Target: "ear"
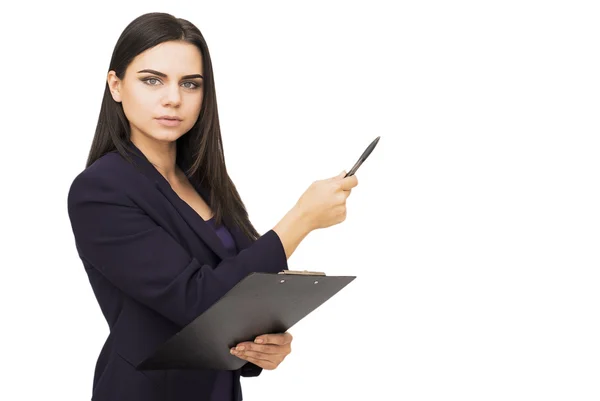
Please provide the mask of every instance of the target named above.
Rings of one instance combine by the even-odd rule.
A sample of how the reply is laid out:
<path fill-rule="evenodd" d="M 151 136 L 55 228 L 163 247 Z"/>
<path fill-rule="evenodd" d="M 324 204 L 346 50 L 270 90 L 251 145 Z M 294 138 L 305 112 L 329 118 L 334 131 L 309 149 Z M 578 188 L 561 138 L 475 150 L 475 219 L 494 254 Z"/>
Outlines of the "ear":
<path fill-rule="evenodd" d="M 107 81 L 111 94 L 115 102 L 121 102 L 121 92 L 120 94 L 121 81 L 117 76 L 115 72 L 116 71 L 111 70 L 108 74 Z"/>

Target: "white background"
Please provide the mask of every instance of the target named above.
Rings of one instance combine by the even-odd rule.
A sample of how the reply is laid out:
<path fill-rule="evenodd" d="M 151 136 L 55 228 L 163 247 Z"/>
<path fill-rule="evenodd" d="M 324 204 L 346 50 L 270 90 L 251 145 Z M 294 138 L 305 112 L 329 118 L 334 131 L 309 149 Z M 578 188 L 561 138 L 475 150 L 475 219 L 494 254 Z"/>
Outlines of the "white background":
<path fill-rule="evenodd" d="M 2 141 L 1 366 L 0 400 L 89 400 L 95 363 L 108 330 L 75 249 L 65 203 L 69 185 L 85 164 L 99 111 L 109 61 L 118 35 L 131 20 L 148 11 L 165 11 L 194 22 L 204 34 L 212 54 L 227 166 L 260 233 L 273 227 L 313 180 L 331 177 L 352 166 L 365 147 L 379 134 L 382 141 L 358 172 L 359 185 L 348 199 L 348 220 L 337 226 L 310 234 L 289 261 L 290 268 L 326 271 L 329 275 L 358 275 L 354 282 L 290 331 L 295 337 L 292 353 L 278 369 L 242 382 L 246 400 L 310 400 L 381 399 L 404 400 L 598 400 L 600 367 L 600 193 L 599 189 L 600 15 L 593 1 L 518 1 L 306 2 L 107 2 L 67 4 L 18 2 L 3 10 L 1 78 Z"/>

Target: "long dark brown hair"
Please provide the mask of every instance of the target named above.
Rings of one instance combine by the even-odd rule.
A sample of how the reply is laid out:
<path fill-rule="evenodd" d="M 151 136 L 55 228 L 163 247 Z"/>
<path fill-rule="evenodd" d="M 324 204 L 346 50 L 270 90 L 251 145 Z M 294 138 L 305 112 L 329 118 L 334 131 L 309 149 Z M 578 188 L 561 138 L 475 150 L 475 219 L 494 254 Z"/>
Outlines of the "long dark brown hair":
<path fill-rule="evenodd" d="M 210 204 L 218 224 L 225 215 L 252 240 L 258 239 L 259 234 L 249 220 L 247 211 L 236 188 L 226 170 L 218 113 L 212 64 L 208 48 L 203 36 L 198 28 L 188 21 L 166 13 L 147 13 L 136 18 L 124 29 L 114 48 L 108 71 L 113 70 L 120 79 L 124 77 L 126 69 L 136 56 L 146 50 L 166 41 L 184 41 L 196 46 L 202 54 L 204 70 L 204 95 L 203 102 L 197 122 L 188 132 L 177 140 L 177 164 L 187 175 L 193 184 L 205 186 L 210 192 Z M 124 157 L 131 162 L 126 150 L 130 144 L 130 127 L 121 104 L 113 100 L 107 82 L 102 102 L 98 122 L 86 165 L 88 167 L 103 155 L 116 150 Z"/>

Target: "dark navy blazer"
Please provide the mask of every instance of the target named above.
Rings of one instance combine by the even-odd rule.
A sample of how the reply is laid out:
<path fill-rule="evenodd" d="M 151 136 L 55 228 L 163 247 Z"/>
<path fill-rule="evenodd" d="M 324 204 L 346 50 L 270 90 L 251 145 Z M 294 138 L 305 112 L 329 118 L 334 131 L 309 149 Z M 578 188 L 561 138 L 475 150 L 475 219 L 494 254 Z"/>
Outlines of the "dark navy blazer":
<path fill-rule="evenodd" d="M 248 238 L 225 217 L 225 225 L 229 228 L 239 250 L 237 255 L 229 256 L 216 232 L 185 202 L 173 191 L 170 185 L 139 149 L 130 143 L 133 165 L 115 151 L 106 154 L 74 178 L 68 193 L 68 210 L 77 249 L 102 312 L 107 321 L 110 332 L 97 360 L 93 383 L 92 399 L 102 401 L 207 400 L 212 389 L 216 371 L 209 370 L 136 370 L 135 366 L 148 356 L 161 344 L 193 320 L 251 272 L 278 272 L 288 268 L 285 252 L 279 236 L 271 229 L 254 241 Z M 235 372 L 235 400 L 242 400 L 240 376 L 258 376 L 262 369 L 250 362 Z M 209 193 L 204 187 L 195 187 L 206 203 L 210 202 Z"/>

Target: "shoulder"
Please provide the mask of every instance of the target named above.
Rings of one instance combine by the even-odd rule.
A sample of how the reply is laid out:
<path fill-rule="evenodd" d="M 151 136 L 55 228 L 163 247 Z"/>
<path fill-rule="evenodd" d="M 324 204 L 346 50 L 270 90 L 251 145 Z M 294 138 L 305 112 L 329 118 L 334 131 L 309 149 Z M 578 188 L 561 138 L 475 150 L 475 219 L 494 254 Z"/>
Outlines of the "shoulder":
<path fill-rule="evenodd" d="M 117 152 L 113 151 L 104 155 L 82 171 L 74 178 L 70 185 L 67 198 L 68 208 L 71 209 L 75 203 L 87 200 L 106 201 L 125 196 L 132 182 L 139 179 L 139 175 L 134 166 Z"/>

